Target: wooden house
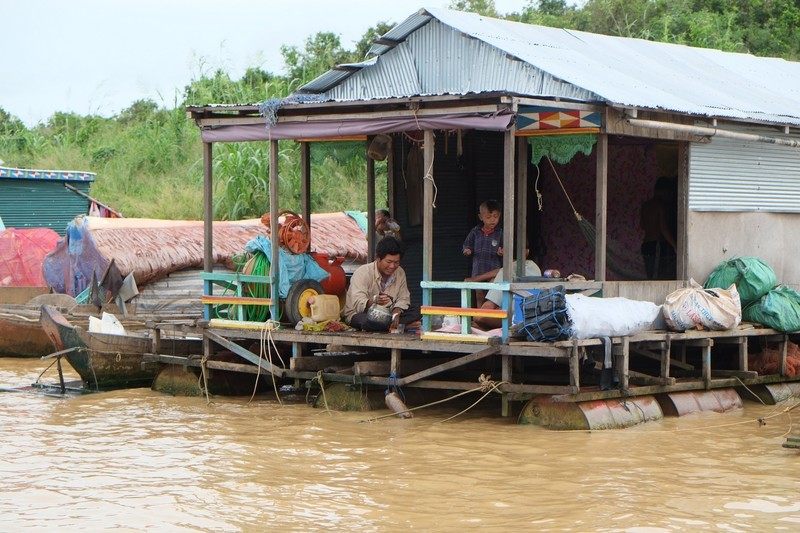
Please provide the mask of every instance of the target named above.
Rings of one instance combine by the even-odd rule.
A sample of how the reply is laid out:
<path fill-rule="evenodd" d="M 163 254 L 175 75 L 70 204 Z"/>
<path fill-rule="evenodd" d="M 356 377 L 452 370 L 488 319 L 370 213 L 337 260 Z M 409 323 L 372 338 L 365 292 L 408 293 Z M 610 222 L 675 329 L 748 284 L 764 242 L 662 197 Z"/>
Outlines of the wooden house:
<path fill-rule="evenodd" d="M 340 65 L 282 100 L 250 105 L 213 105 L 190 107 L 187 112 L 200 128 L 205 151 L 206 234 L 210 248 L 213 143 L 239 141 L 266 141 L 271 144 L 270 177 L 271 216 L 276 223 L 279 208 L 277 140 L 289 139 L 301 142 L 305 216 L 313 210 L 309 192 L 314 185 L 308 162 L 313 139 L 364 138 L 366 150 L 388 139 L 390 209 L 401 224 L 407 248 L 404 264 L 416 299 L 426 306 L 463 304 L 472 285 L 461 282 L 469 269 L 460 247 L 484 199 L 495 198 L 503 204 L 504 236 L 504 276 L 514 279 L 513 258 L 522 259 L 527 242 L 540 266 L 585 276 L 587 283 L 566 284 L 573 289 L 601 289 L 604 296 L 620 296 L 661 303 L 666 295 L 693 278 L 701 282 L 721 261 L 738 256 L 757 256 L 773 267 L 781 284 L 800 285 L 800 264 L 795 259 L 794 237 L 800 229 L 800 62 L 523 24 L 442 9 L 420 9 L 377 40 L 364 63 Z M 641 208 L 661 176 L 675 184 L 671 205 L 676 235 L 676 266 L 667 279 L 647 281 L 641 257 Z M 459 348 L 433 348 L 501 359 L 506 396 L 553 392 L 545 385 L 526 387 L 513 379 L 511 357 L 553 356 L 555 347 L 503 347 L 487 352 L 470 348 L 467 334 Z M 658 383 L 664 392 L 677 385 L 669 375 L 671 338 L 646 339 L 657 346 L 649 356 L 662 362 L 655 376 L 640 376 L 645 383 Z M 580 395 L 577 343 L 556 357 L 569 362 L 571 399 L 588 399 Z M 702 371 L 703 388 L 719 388 L 733 383 L 713 383 L 711 356 L 688 366 Z M 374 161 L 369 159 L 364 175 L 370 205 L 359 207 L 371 213 L 375 207 Z M 636 340 L 617 340 L 624 358 L 623 378 L 627 388 L 629 345 Z M 747 344 L 738 341 L 738 372 L 747 372 Z M 392 373 L 398 370 L 400 350 L 412 348 L 395 342 L 392 346 Z M 710 355 L 712 342 L 698 341 Z"/>

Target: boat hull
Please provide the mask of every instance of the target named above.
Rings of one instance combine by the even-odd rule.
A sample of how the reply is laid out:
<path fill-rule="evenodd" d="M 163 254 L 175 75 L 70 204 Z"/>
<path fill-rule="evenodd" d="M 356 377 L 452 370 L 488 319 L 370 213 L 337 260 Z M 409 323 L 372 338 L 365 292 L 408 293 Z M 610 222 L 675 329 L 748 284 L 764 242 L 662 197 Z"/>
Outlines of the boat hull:
<path fill-rule="evenodd" d="M 93 390 L 109 390 L 125 388 L 149 387 L 160 369 L 159 363 L 144 363 L 144 354 L 153 353 L 153 341 L 150 337 L 130 334 L 120 335 L 85 331 L 82 327 L 72 325 L 57 309 L 49 306 L 42 306 L 41 325 L 57 351 L 65 351 L 64 356 L 81 378 L 86 387 Z M 188 355 L 201 352 L 201 343 L 200 339 L 170 338 L 161 338 L 160 349 L 163 353 L 174 355 Z"/>
<path fill-rule="evenodd" d="M 0 356 L 7 357 L 42 357 L 54 351 L 52 343 L 39 324 L 39 308 L 29 308 L 22 306 L 0 306 Z"/>

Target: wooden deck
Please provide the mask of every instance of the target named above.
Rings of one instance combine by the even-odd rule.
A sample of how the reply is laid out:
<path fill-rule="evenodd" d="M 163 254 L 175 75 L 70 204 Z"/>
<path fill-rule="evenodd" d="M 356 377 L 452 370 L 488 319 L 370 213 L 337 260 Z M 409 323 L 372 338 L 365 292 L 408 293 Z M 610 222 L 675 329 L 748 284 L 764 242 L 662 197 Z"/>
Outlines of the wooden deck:
<path fill-rule="evenodd" d="M 538 394 L 552 395 L 554 402 L 574 402 L 648 395 L 672 392 L 746 386 L 800 380 L 786 376 L 787 334 L 747 323 L 731 331 L 690 331 L 683 333 L 650 331 L 626 337 L 612 337 L 613 370 L 619 382 L 610 390 L 600 390 L 599 377 L 604 351 L 603 339 L 574 340 L 546 343 L 490 338 L 479 344 L 466 342 L 455 333 L 451 342 L 445 333 L 433 340 L 414 333 L 324 332 L 298 331 L 291 329 L 266 329 L 262 323 L 213 320 L 202 324 L 204 343 L 203 363 L 209 367 L 250 373 L 269 372 L 277 378 L 301 383 L 322 379 L 326 382 L 357 383 L 361 385 L 411 387 L 458 391 L 474 389 L 483 375 L 501 383 L 498 388 L 503 398 L 503 415 L 510 415 L 510 402 L 527 400 Z M 781 348 L 776 374 L 762 375 L 748 369 L 748 349 L 753 342 Z M 200 359 L 149 354 L 148 361 L 195 366 L 201 365 Z M 241 357 L 241 364 L 215 361 L 214 352 L 229 350 Z M 273 342 L 279 352 L 267 349 Z"/>

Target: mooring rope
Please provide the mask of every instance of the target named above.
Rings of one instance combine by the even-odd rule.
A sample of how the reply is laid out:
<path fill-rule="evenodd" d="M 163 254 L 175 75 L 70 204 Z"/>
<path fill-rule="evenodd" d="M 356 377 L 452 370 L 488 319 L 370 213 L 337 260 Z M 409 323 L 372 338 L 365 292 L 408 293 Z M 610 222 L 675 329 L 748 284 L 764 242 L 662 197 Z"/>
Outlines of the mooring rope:
<path fill-rule="evenodd" d="M 201 394 L 205 394 L 207 402 L 207 405 L 211 405 L 211 402 L 208 389 L 208 383 L 206 369 L 206 364 L 208 357 L 204 355 L 201 359 L 200 364 L 201 374 L 198 378 L 198 388 L 200 388 Z"/>
<path fill-rule="evenodd" d="M 417 410 L 441 404 L 471 393 L 478 392 L 485 392 L 478 400 L 461 412 L 437 423 L 443 423 L 453 419 L 467 412 L 475 406 L 492 392 L 497 390 L 500 386 L 509 383 L 505 381 L 496 382 L 491 381 L 491 377 L 481 374 L 479 378 L 480 385 L 476 388 L 460 392 L 450 397 L 425 404 L 397 412 L 394 412 L 364 420 L 361 422 L 372 422 L 387 418 L 394 417 L 405 413 L 409 413 Z"/>
<path fill-rule="evenodd" d="M 323 375 L 323 371 L 319 370 L 314 378 L 312 378 L 311 383 L 317 382 L 319 384 L 325 407 L 326 412 L 330 413 L 331 411 L 328 405 L 325 390 Z M 308 405 L 308 401 L 310 392 L 310 387 L 308 387 L 306 395 L 306 402 Z M 314 406 L 317 404 L 315 399 Z"/>

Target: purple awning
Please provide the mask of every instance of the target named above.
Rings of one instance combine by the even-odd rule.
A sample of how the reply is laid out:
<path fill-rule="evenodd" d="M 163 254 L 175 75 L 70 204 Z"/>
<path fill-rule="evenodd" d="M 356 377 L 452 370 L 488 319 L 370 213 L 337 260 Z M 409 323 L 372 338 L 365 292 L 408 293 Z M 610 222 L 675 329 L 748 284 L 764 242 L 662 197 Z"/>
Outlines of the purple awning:
<path fill-rule="evenodd" d="M 238 142 L 314 138 L 331 138 L 392 133 L 415 130 L 440 129 L 470 129 L 496 131 L 505 131 L 510 127 L 515 115 L 511 112 L 490 114 L 468 114 L 402 118 L 349 120 L 291 123 L 281 123 L 268 127 L 264 124 L 255 124 L 222 126 L 201 130 L 202 142 Z"/>

